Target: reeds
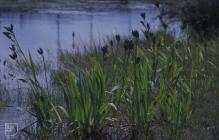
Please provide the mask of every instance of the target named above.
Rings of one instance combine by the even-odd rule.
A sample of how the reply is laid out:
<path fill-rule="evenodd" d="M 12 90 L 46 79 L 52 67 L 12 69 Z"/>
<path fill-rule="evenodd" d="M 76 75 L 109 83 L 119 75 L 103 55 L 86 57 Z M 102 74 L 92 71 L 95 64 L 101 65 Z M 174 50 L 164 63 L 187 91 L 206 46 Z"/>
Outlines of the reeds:
<path fill-rule="evenodd" d="M 111 47 L 105 46 L 95 52 L 96 56 L 93 62 L 86 65 L 86 61 L 81 64 L 73 55 L 74 61 L 68 61 L 68 68 L 63 67 L 62 74 L 62 78 L 55 87 L 49 86 L 47 76 L 47 68 L 44 64 L 45 75 L 47 85 L 43 86 L 37 76 L 37 72 L 35 64 L 30 53 L 26 56 L 20 47 L 13 32 L 13 26 L 5 28 L 8 31 L 3 34 L 12 41 L 13 45 L 10 49 L 16 54 L 16 59 L 14 53 L 10 56 L 13 60 L 20 59 L 24 61 L 31 73 L 31 78 L 24 79 L 28 84 L 31 92 L 34 96 L 30 111 L 36 118 L 39 129 L 40 136 L 49 139 L 55 131 L 55 127 L 65 128 L 65 135 L 79 139 L 105 139 L 107 134 L 107 129 L 111 126 L 126 126 L 130 131 L 127 137 L 131 139 L 149 139 L 153 136 L 151 127 L 157 122 L 170 139 L 177 139 L 180 134 L 188 122 L 192 111 L 192 103 L 194 99 L 206 93 L 211 84 L 212 76 L 208 71 L 211 63 L 208 61 L 206 49 L 204 49 L 200 46 L 194 46 L 177 42 L 166 39 L 170 37 L 167 32 L 168 27 L 162 19 L 164 31 L 158 34 L 154 33 L 150 31 L 150 24 L 145 21 L 145 13 L 141 14 L 143 28 L 141 33 L 136 30 L 132 31 L 132 37 L 127 39 L 122 40 L 120 35 L 116 35 L 114 39 L 110 41 L 110 45 L 113 49 L 114 53 L 109 53 Z M 55 102 L 51 96 L 60 97 L 60 102 Z M 38 53 L 41 55 L 44 63 L 43 50 L 39 48 Z M 140 40 L 142 33 L 146 39 Z M 55 93 L 53 88 L 59 89 Z M 88 58 L 93 55 L 87 54 Z M 80 57 L 87 57 L 85 55 Z"/>

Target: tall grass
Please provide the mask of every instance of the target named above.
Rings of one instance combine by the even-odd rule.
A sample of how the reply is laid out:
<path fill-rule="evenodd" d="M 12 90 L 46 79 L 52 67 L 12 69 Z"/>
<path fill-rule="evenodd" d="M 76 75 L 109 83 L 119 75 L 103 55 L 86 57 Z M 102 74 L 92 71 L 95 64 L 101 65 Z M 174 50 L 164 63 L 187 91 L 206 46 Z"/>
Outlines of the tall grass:
<path fill-rule="evenodd" d="M 66 56 L 62 53 L 61 69 L 61 73 L 50 71 L 56 78 L 58 85 L 50 86 L 49 82 L 47 78 L 48 72 L 43 54 L 43 50 L 39 48 L 38 52 L 42 57 L 44 64 L 44 77 L 47 85 L 43 85 L 38 79 L 36 65 L 30 53 L 27 56 L 21 49 L 13 31 L 13 26 L 7 27 L 4 33 L 12 42 L 15 49 L 11 49 L 13 54 L 9 56 L 18 63 L 17 59 L 22 60 L 31 73 L 31 77 L 17 79 L 27 83 L 33 96 L 30 113 L 36 117 L 38 130 L 37 133 L 39 138 L 44 139 L 52 139 L 57 127 L 62 129 L 61 136 L 79 139 L 106 139 L 108 127 L 112 127 L 125 126 L 128 130 L 127 139 L 151 139 L 153 130 L 152 128 L 156 123 L 170 139 L 177 139 L 183 133 L 183 129 L 187 127 L 193 109 L 192 106 L 193 100 L 197 99 L 207 92 L 211 84 L 213 78 L 209 71 L 213 64 L 208 58 L 208 52 L 206 48 L 197 44 L 189 44 L 174 39 L 167 33 L 168 27 L 164 20 L 160 18 L 164 31 L 157 33 L 150 32 L 150 24 L 145 21 L 145 13 L 141 14 L 142 33 L 136 30 L 132 31 L 132 37 L 122 40 L 118 34 L 110 43 L 105 46 L 87 54 L 80 56 L 73 53 Z M 143 33 L 144 39 L 140 39 Z M 59 77 L 55 74 L 59 73 Z M 57 97 L 54 101 L 54 96 Z M 55 77 L 48 77 L 52 79 Z"/>
<path fill-rule="evenodd" d="M 104 129 L 104 122 L 110 109 L 110 107 L 116 108 L 114 104 L 107 101 L 107 94 L 105 86 L 105 77 L 99 65 L 97 65 L 90 71 L 83 71 L 79 72 L 78 76 L 76 77 L 72 72 L 68 71 L 67 74 L 67 82 L 63 84 L 62 88 L 63 88 L 64 99 L 66 106 L 67 117 L 72 124 L 73 124 L 73 128 L 76 133 L 78 132 L 87 139 L 98 139 L 99 134 L 97 133 L 101 132 L 101 129 Z"/>

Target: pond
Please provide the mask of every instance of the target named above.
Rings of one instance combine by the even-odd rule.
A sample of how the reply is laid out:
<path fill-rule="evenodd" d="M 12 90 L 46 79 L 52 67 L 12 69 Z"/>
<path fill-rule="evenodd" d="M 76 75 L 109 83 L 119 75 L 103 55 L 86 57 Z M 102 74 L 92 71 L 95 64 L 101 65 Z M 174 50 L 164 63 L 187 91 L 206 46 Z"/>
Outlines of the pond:
<path fill-rule="evenodd" d="M 133 29 L 138 29 L 139 31 L 142 27 L 140 23 L 140 13 L 145 12 L 146 14 L 146 21 L 150 23 L 152 30 L 159 30 L 161 27 L 160 23 L 157 17 L 160 12 L 153 4 L 138 3 L 132 4 L 122 4 L 118 3 L 113 5 L 113 8 L 97 10 L 89 9 L 78 8 L 74 9 L 69 8 L 61 9 L 55 9 L 37 10 L 37 9 L 25 12 L 14 11 L 6 12 L 0 12 L 0 32 L 4 31 L 3 27 L 8 25 L 13 24 L 15 29 L 14 30 L 22 48 L 26 51 L 29 50 L 34 54 L 38 48 L 43 48 L 48 54 L 52 55 L 56 55 L 57 51 L 57 48 L 68 49 L 75 49 L 72 47 L 76 46 L 79 51 L 83 51 L 84 47 L 89 47 L 94 46 L 95 43 L 98 46 L 102 45 L 116 34 L 120 34 L 122 36 L 130 36 Z M 6 110 L 0 110 L 0 139 L 4 137 L 4 122 L 12 123 L 13 122 L 19 122 L 19 128 L 25 125 L 23 120 L 26 120 L 25 116 L 28 114 L 24 113 L 18 112 L 15 107 L 11 107 Z M 9 58 L 10 50 L 9 51 L 10 41 L 2 34 L 0 34 L 0 59 L 3 60 Z M 178 32 L 179 23 L 174 23 L 170 30 Z M 72 35 L 74 31 L 75 36 L 74 41 L 75 39 L 74 46 L 73 43 L 73 39 Z M 17 105 L 13 99 L 13 106 Z M 19 117 L 14 118 L 16 113 Z"/>
<path fill-rule="evenodd" d="M 157 17 L 160 12 L 153 4 L 134 4 L 132 5 L 127 5 L 127 7 L 119 9 L 109 9 L 97 11 L 93 10 L 89 10 L 77 9 L 78 10 L 67 9 L 35 10 L 27 12 L 0 12 L 0 32 L 4 31 L 3 27 L 12 24 L 14 25 L 17 38 L 21 45 L 23 49 L 27 50 L 29 49 L 34 51 L 38 48 L 44 48 L 44 50 L 48 50 L 53 55 L 57 48 L 68 49 L 72 49 L 73 44 L 73 40 L 72 33 L 74 32 L 75 36 L 75 40 L 74 45 L 81 50 L 85 47 L 89 47 L 95 44 L 100 45 L 109 38 L 116 34 L 119 34 L 123 36 L 130 36 L 132 29 L 141 29 L 140 18 L 140 12 L 146 12 L 146 19 L 151 25 L 152 30 L 156 30 L 160 29 L 160 25 L 159 21 Z M 9 40 L 2 34 L 0 34 L 0 58 L 4 59 L 6 57 L 7 59 L 9 52 L 10 52 L 8 48 L 10 44 Z"/>

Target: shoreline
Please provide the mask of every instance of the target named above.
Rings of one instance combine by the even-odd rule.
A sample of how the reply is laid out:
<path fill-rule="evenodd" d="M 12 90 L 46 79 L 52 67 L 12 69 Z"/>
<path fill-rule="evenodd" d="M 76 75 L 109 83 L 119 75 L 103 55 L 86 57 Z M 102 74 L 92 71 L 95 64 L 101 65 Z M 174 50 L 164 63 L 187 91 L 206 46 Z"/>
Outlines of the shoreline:
<path fill-rule="evenodd" d="M 82 10 L 93 10 L 95 9 L 96 11 L 108 10 L 123 9 L 131 8 L 133 6 L 137 6 L 135 5 L 142 6 L 143 6 L 142 3 L 143 3 L 148 4 L 153 4 L 152 1 L 148 1 L 147 3 L 146 2 L 141 0 L 137 1 L 137 4 L 136 3 L 136 1 L 132 0 L 128 2 L 118 1 L 95 1 L 95 3 L 94 5 L 92 1 L 86 2 L 82 2 L 77 0 L 75 1 L 70 2 L 66 1 L 61 1 L 43 2 L 9 2 L 11 1 L 5 2 L 0 0 L 0 12 L 9 11 L 27 11 L 41 9 L 55 9 L 53 10 L 59 9 L 63 9 Z"/>

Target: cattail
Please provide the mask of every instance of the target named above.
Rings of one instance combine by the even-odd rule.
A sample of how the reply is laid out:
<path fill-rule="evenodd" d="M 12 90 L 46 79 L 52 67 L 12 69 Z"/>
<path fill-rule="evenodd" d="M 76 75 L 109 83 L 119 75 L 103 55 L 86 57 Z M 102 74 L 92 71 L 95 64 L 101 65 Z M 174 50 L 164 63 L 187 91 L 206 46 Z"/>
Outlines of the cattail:
<path fill-rule="evenodd" d="M 73 40 L 72 47 L 75 48 L 75 32 L 73 32 L 72 35 Z"/>
<path fill-rule="evenodd" d="M 17 55 L 16 52 L 12 52 L 14 53 L 9 55 L 11 59 L 16 60 L 17 59 Z"/>
<path fill-rule="evenodd" d="M 132 33 L 132 34 L 135 38 L 139 39 L 139 32 L 137 30 L 133 30 Z"/>
<path fill-rule="evenodd" d="M 7 61 L 5 59 L 3 62 L 4 67 L 5 66 Z"/>
<path fill-rule="evenodd" d="M 73 39 L 75 36 L 75 32 L 73 32 L 72 35 Z"/>
<path fill-rule="evenodd" d="M 24 79 L 22 78 L 20 78 L 16 80 L 23 82 L 24 83 L 28 82 Z"/>
<path fill-rule="evenodd" d="M 155 5 L 158 9 L 160 6 L 160 5 L 159 1 L 155 1 Z"/>
<path fill-rule="evenodd" d="M 8 39 L 12 39 L 11 34 L 8 32 L 3 32 L 3 33 Z"/>
<path fill-rule="evenodd" d="M 119 42 L 120 42 L 121 39 L 119 34 L 118 34 L 114 37 L 116 37 L 116 41 Z"/>
<path fill-rule="evenodd" d="M 125 51 L 132 50 L 134 49 L 134 45 L 132 40 L 125 40 L 124 43 L 124 47 Z"/>
<path fill-rule="evenodd" d="M 44 49 L 40 48 L 36 51 L 41 55 L 43 55 L 43 50 Z"/>
<path fill-rule="evenodd" d="M 139 22 L 144 26 L 145 26 L 145 23 L 142 21 Z"/>
<path fill-rule="evenodd" d="M 108 51 L 108 46 L 106 45 L 101 48 L 101 49 L 104 56 L 105 56 Z"/>
<path fill-rule="evenodd" d="M 113 47 L 113 41 L 111 39 L 110 43 L 110 46 Z"/>
<path fill-rule="evenodd" d="M 8 32 L 13 33 L 13 25 L 11 23 L 10 27 L 4 27 Z"/>
<path fill-rule="evenodd" d="M 13 32 L 13 28 L 14 28 L 13 24 L 10 25 L 11 31 L 12 32 Z"/>
<path fill-rule="evenodd" d="M 16 49 L 14 44 L 11 44 L 11 47 L 8 48 L 12 51 L 15 51 Z"/>
<path fill-rule="evenodd" d="M 150 25 L 151 24 L 147 23 L 147 28 L 149 32 L 150 30 Z"/>
<path fill-rule="evenodd" d="M 7 74 L 11 77 L 14 77 L 14 74 L 10 73 Z"/>
<path fill-rule="evenodd" d="M 143 19 L 145 20 L 146 16 L 146 14 L 144 13 L 142 13 L 140 14 Z"/>

